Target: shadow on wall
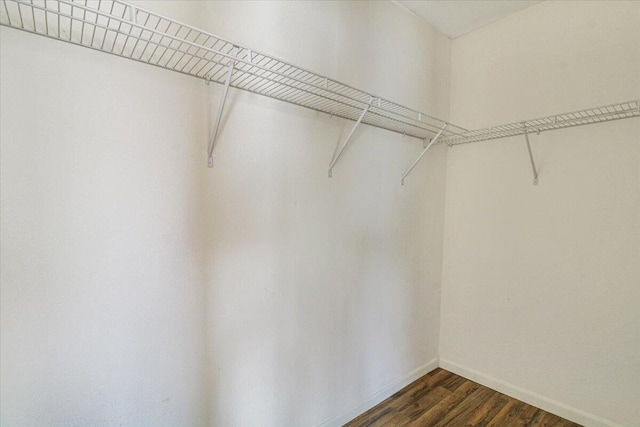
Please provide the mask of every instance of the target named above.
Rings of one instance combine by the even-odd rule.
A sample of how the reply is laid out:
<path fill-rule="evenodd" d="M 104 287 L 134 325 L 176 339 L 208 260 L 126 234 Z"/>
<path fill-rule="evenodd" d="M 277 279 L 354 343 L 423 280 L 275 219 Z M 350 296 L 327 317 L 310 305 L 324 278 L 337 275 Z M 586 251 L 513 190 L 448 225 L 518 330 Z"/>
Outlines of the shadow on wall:
<path fill-rule="evenodd" d="M 423 261 L 427 248 L 424 237 L 426 220 L 420 219 L 428 204 L 412 193 L 402 202 L 398 200 L 399 191 L 412 192 L 389 178 L 389 167 L 381 174 L 375 163 L 388 162 L 390 150 L 398 151 L 398 141 L 389 141 L 389 133 L 365 127 L 345 161 L 351 168 L 366 144 L 373 144 L 375 161 L 366 158 L 352 170 L 341 168 L 341 177 L 327 178 L 328 134 L 335 141 L 347 133 L 353 123 L 338 119 L 317 121 L 316 113 L 291 107 L 297 118 L 292 120 L 286 108 L 268 109 L 272 101 L 253 96 L 233 93 L 234 115 L 228 115 L 207 181 L 208 253 L 207 261 L 211 395 L 211 421 L 213 425 L 316 425 L 330 414 L 338 415 L 390 382 L 425 363 L 427 328 L 425 278 L 427 272 Z M 352 181 L 352 173 L 363 175 Z"/>

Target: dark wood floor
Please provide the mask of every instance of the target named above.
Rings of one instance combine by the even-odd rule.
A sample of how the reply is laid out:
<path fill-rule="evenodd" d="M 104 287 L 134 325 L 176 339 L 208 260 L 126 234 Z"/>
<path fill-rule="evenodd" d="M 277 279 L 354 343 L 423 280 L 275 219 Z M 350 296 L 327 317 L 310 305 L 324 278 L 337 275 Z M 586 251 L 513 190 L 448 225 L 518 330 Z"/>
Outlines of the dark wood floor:
<path fill-rule="evenodd" d="M 386 426 L 435 427 L 446 426 L 545 427 L 580 427 L 579 425 L 500 393 L 442 369 L 438 368 L 409 385 L 381 403 L 345 425 L 349 427 L 378 426 Z"/>

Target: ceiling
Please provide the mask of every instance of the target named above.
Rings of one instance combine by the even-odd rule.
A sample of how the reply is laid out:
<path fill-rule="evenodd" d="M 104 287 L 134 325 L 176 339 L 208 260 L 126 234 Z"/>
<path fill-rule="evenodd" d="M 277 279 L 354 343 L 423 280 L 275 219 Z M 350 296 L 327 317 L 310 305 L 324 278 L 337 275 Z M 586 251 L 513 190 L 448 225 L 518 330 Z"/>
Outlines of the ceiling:
<path fill-rule="evenodd" d="M 538 3 L 540 0 L 442 0 L 395 0 L 396 3 L 429 22 L 440 31 L 450 38 L 455 38 Z"/>

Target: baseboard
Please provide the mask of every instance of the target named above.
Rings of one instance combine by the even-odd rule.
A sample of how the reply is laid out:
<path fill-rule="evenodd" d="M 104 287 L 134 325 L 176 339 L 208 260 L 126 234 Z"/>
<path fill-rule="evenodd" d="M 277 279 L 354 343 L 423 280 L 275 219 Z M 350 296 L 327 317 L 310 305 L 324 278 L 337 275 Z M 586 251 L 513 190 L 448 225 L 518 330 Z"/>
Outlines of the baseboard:
<path fill-rule="evenodd" d="M 370 395 L 353 407 L 330 419 L 318 425 L 317 427 L 338 427 L 343 425 L 376 405 L 411 383 L 421 377 L 432 371 L 438 367 L 438 359 L 434 359 L 426 364 L 415 369 L 400 379 L 394 380 L 384 386 L 376 392 Z"/>
<path fill-rule="evenodd" d="M 477 371 L 469 369 L 448 360 L 439 359 L 439 367 L 512 397 L 574 422 L 589 427 L 624 427 L 618 424 L 546 397 Z"/>

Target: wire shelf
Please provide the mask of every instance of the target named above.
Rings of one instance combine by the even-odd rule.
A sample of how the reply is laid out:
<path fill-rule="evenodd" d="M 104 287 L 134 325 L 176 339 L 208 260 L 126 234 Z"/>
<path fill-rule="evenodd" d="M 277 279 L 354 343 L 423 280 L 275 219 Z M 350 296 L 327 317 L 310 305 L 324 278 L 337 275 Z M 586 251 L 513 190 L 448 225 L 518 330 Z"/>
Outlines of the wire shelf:
<path fill-rule="evenodd" d="M 451 135 L 443 138 L 442 142 L 450 145 L 456 145 L 502 138 L 520 135 L 524 135 L 525 131 L 529 133 L 537 133 L 545 131 L 623 119 L 636 117 L 640 117 L 640 100 L 635 100 L 567 113 L 558 114 L 541 118 L 470 131 L 459 135 Z"/>
<path fill-rule="evenodd" d="M 234 63 L 230 86 L 332 115 L 356 121 L 365 108 L 369 106 L 362 123 L 423 139 L 432 137 L 445 125 L 444 121 L 293 65 L 252 49 L 233 43 L 222 38 L 120 0 L 2 0 L 0 11 L 0 24 L 6 26 L 156 66 L 217 83 L 224 83 L 230 64 Z M 468 130 L 449 124 L 443 135 L 454 136 Z"/>

